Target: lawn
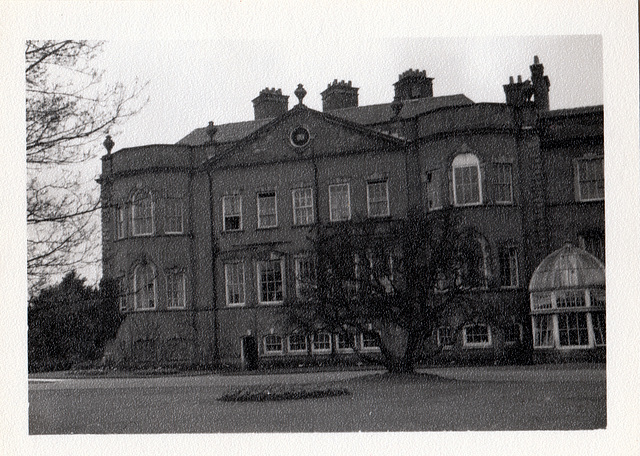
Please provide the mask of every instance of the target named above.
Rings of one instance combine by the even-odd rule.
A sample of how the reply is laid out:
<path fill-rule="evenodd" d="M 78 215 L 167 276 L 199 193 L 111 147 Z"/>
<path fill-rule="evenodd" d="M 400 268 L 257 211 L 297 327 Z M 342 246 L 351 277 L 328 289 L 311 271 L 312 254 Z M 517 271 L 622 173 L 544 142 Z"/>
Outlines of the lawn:
<path fill-rule="evenodd" d="M 593 429 L 606 428 L 606 385 L 604 369 L 534 369 L 512 367 L 503 369 L 477 368 L 435 370 L 438 375 L 395 376 L 363 372 L 361 376 L 309 384 L 309 376 L 197 377 L 174 378 L 168 383 L 146 379 L 112 379 L 100 386 L 82 387 L 32 388 L 30 392 L 30 434 L 99 433 L 323 432 L 392 431 Z M 220 397 L 250 380 L 254 389 L 261 385 L 286 384 L 295 389 L 331 388 L 347 390 L 352 394 L 328 397 L 256 402 L 222 402 Z"/>

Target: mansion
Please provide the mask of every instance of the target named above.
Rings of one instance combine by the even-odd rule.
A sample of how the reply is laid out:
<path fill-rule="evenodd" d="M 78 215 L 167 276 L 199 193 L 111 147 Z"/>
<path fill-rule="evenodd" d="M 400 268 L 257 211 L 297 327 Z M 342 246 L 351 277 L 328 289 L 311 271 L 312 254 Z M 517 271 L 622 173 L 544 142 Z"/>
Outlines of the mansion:
<path fill-rule="evenodd" d="M 549 79 L 537 57 L 530 67 L 531 79 L 513 78 L 504 86 L 505 103 L 476 103 L 462 94 L 433 96 L 433 80 L 425 71 L 407 70 L 394 82 L 395 97 L 387 103 L 360 107 L 357 88 L 351 82 L 333 80 L 322 93 L 322 112 L 305 106 L 306 89 L 299 84 L 292 108 L 283 90 L 266 88 L 253 99 L 254 120 L 197 128 L 176 143 L 125 148 L 111 152 L 115 143 L 108 136 L 100 179 L 102 206 L 103 275 L 120 283 L 120 309 L 126 316 L 106 356 L 115 362 L 152 365 L 234 365 L 250 367 L 271 363 L 337 362 L 353 358 L 353 347 L 336 333 L 303 334 L 286 327 L 281 316 L 282 303 L 305 289 L 301 279 L 313 266 L 312 228 L 365 219 L 382 225 L 405 219 L 412 210 L 428 214 L 450 208 L 463 227 L 474 231 L 482 250 L 482 273 L 494 286 L 471 291 L 500 311 L 501 325 L 479 319 L 455 332 L 446 321 L 430 335 L 426 350 L 437 349 L 436 361 L 447 362 L 522 362 L 572 359 L 603 360 L 605 355 L 605 282 L 603 106 L 549 110 Z M 358 351 L 375 354 L 380 350 L 371 332 L 354 335 Z"/>

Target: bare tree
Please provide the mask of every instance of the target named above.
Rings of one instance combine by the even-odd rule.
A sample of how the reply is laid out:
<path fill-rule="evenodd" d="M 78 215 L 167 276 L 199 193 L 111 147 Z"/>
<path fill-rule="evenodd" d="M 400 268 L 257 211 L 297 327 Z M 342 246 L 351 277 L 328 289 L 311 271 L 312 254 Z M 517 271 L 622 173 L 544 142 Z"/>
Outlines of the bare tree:
<path fill-rule="evenodd" d="M 469 232 L 460 232 L 448 209 L 430 214 L 412 214 L 404 220 L 389 222 L 367 220 L 320 228 L 313 239 L 316 267 L 315 277 L 309 278 L 305 288 L 314 290 L 308 296 L 289 300 L 284 307 L 285 319 L 290 329 L 310 334 L 317 332 L 328 332 L 341 335 L 363 359 L 372 357 L 359 349 L 357 334 L 376 339 L 380 352 L 380 360 L 391 373 L 412 372 L 419 357 L 425 355 L 425 343 L 439 326 L 456 322 L 453 329 L 456 333 L 466 324 L 480 318 L 487 318 L 489 309 L 480 300 L 471 298 L 469 291 L 488 286 L 482 270 L 482 253 L 475 246 Z"/>
<path fill-rule="evenodd" d="M 99 261 L 99 222 L 98 218 L 99 198 L 93 175 L 83 180 L 77 166 L 96 157 L 99 152 L 99 141 L 108 131 L 139 111 L 145 102 L 140 96 L 146 85 L 136 82 L 129 88 L 120 83 L 108 84 L 103 82 L 104 71 L 95 68 L 94 59 L 102 50 L 103 42 L 65 40 L 61 41 L 27 41 L 25 51 L 26 105 L 27 216 L 28 236 L 28 253 L 27 268 L 31 294 L 45 285 L 51 276 L 62 274 L 89 262 Z"/>

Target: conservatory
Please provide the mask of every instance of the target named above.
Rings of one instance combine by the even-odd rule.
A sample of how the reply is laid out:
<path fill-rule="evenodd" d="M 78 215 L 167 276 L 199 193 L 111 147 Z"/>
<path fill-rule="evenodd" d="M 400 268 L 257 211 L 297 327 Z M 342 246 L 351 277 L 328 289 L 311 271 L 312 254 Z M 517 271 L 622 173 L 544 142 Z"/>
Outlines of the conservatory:
<path fill-rule="evenodd" d="M 566 244 L 546 257 L 535 270 L 529 285 L 534 355 L 537 359 L 550 357 L 555 358 L 604 358 L 606 339 L 605 308 L 605 268 L 603 263 L 586 251 L 570 244 Z"/>

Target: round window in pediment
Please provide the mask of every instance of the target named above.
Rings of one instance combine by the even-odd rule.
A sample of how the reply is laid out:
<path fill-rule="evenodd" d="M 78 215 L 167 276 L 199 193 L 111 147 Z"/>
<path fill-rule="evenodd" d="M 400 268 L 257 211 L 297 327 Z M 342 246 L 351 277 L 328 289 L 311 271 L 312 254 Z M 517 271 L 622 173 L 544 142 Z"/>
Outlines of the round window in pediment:
<path fill-rule="evenodd" d="M 302 126 L 297 126 L 299 127 L 294 128 L 290 135 L 290 140 L 292 144 L 296 147 L 302 147 L 308 144 L 310 138 L 310 134 L 308 129 Z"/>

